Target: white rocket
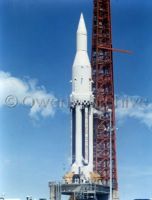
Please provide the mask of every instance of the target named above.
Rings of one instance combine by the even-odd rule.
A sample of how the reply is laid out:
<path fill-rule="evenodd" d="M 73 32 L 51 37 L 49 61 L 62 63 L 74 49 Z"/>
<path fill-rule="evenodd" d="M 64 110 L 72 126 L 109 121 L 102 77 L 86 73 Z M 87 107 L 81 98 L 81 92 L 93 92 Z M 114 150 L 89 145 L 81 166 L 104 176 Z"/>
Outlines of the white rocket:
<path fill-rule="evenodd" d="M 88 55 L 87 48 L 87 32 L 83 16 L 83 14 L 81 14 L 77 32 L 77 49 L 75 59 L 73 64 L 72 73 L 72 95 L 71 93 L 70 98 L 72 117 L 72 164 L 71 171 L 75 174 L 83 174 L 86 180 L 89 180 L 90 176 L 90 172 L 93 172 L 93 109 L 94 97 L 92 91 L 92 83 L 91 66 Z"/>

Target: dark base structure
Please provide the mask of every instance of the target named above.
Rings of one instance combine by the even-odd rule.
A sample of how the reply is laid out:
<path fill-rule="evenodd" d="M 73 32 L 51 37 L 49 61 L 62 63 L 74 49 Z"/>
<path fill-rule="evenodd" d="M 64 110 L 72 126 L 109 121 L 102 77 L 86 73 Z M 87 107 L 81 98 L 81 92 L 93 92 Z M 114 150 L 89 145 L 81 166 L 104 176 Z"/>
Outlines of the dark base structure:
<path fill-rule="evenodd" d="M 61 196 L 64 195 L 70 196 L 69 197 L 69 199 L 72 200 L 108 200 L 109 198 L 109 187 L 104 186 L 99 184 L 89 184 L 91 183 L 77 184 L 74 183 L 70 184 L 66 184 L 51 182 L 49 182 L 50 194 L 50 200 L 61 200 Z"/>

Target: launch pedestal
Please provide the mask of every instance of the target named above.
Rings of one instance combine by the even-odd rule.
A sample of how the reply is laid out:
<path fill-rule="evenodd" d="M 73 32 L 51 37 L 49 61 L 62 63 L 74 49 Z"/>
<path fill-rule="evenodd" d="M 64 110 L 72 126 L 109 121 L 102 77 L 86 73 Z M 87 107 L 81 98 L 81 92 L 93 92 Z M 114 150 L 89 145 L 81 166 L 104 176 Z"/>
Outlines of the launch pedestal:
<path fill-rule="evenodd" d="M 69 196 L 69 199 L 72 200 L 108 200 L 109 198 L 109 187 L 98 184 L 92 184 L 88 183 L 80 184 L 74 184 L 76 183 L 68 184 L 64 183 L 64 184 L 61 183 L 49 182 L 50 194 L 50 200 L 61 200 L 61 196 L 64 195 Z"/>

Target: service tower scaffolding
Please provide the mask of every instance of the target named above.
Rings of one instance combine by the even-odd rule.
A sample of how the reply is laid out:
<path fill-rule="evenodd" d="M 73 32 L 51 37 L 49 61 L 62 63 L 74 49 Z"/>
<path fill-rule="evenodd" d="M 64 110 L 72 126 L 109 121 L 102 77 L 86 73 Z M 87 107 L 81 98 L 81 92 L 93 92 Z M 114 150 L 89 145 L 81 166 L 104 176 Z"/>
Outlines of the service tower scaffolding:
<path fill-rule="evenodd" d="M 94 0 L 93 21 L 92 44 L 92 59 L 91 57 L 92 65 L 93 89 L 95 100 L 96 109 L 104 111 L 104 115 L 100 116 L 94 116 L 94 171 L 96 171 L 100 174 L 103 185 L 110 185 L 110 133 L 109 129 L 110 123 L 110 116 L 108 112 L 108 108 L 112 110 L 112 167 L 112 175 L 113 195 L 113 199 L 118 199 L 118 188 L 117 173 L 116 150 L 116 142 L 115 119 L 114 93 L 113 63 L 112 46 L 111 12 L 110 0 Z"/>

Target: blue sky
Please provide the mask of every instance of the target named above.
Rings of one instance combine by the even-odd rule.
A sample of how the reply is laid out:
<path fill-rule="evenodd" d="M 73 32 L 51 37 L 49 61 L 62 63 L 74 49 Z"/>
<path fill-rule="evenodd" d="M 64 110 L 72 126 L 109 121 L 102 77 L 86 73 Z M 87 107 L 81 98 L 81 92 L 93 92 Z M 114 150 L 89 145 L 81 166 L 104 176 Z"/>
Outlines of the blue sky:
<path fill-rule="evenodd" d="M 92 0 L 1 0 L 0 5 L 0 112 L 0 194 L 5 193 L 7 197 L 22 198 L 24 200 L 26 195 L 31 195 L 36 198 L 49 196 L 48 181 L 55 180 L 60 180 L 69 167 L 70 145 L 70 114 L 66 108 L 51 107 L 50 105 L 42 108 L 35 104 L 32 108 L 31 104 L 33 99 L 66 100 L 70 94 L 71 88 L 70 82 L 71 78 L 71 70 L 75 52 L 75 36 L 80 14 L 83 11 L 88 31 L 89 41 L 89 54 L 91 47 L 92 5 Z M 126 200 L 137 198 L 151 197 L 152 158 L 151 156 L 152 148 L 152 86 L 151 79 L 152 69 L 151 65 L 152 61 L 151 55 L 152 43 L 152 2 L 149 0 L 144 1 L 140 0 L 120 0 L 112 0 L 112 9 L 113 46 L 117 48 L 130 50 L 134 52 L 132 55 L 114 53 L 114 61 L 115 93 L 124 98 L 135 99 L 148 99 L 148 105 L 142 106 L 138 104 L 134 107 L 131 105 L 127 108 L 117 108 L 117 148 L 118 165 L 119 187 L 121 199 Z M 4 103 L 8 95 L 12 95 L 17 96 L 19 102 L 15 107 L 11 108 Z M 26 99 L 26 106 L 21 103 L 23 98 L 27 96 L 31 98 Z"/>

